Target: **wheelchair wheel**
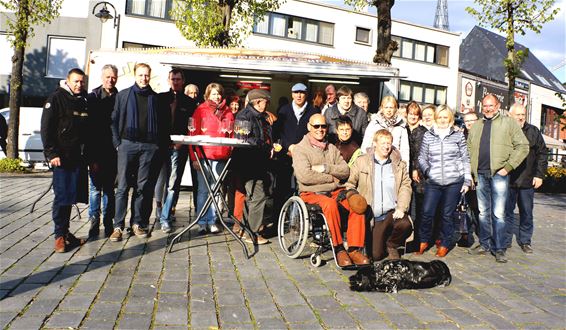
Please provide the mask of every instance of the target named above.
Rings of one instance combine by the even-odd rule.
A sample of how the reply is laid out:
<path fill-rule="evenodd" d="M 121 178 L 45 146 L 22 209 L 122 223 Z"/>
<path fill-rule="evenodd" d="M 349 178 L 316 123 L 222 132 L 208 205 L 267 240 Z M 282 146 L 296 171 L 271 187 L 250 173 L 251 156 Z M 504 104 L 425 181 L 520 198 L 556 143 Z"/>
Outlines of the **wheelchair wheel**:
<path fill-rule="evenodd" d="M 307 242 L 309 231 L 309 221 L 308 212 L 305 203 L 297 196 L 292 196 L 283 206 L 280 213 L 278 225 L 278 239 L 280 247 L 287 256 L 291 258 L 296 258 L 300 256 L 304 249 Z"/>
<path fill-rule="evenodd" d="M 310 257 L 310 262 L 313 267 L 317 267 L 321 266 L 322 262 L 322 260 L 321 256 L 316 254 L 312 254 Z"/>

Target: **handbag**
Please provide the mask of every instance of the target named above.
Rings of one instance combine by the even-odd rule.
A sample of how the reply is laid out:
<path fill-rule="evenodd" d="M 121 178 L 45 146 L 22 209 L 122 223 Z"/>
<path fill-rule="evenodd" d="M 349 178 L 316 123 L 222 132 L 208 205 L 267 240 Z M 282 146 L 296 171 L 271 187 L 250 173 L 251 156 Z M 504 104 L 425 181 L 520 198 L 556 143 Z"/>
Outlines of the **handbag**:
<path fill-rule="evenodd" d="M 462 193 L 459 201 L 456 207 L 455 215 L 457 222 L 459 225 L 459 230 L 458 230 L 460 234 L 467 234 L 468 232 L 468 210 L 469 206 L 465 197 L 465 193 Z"/>

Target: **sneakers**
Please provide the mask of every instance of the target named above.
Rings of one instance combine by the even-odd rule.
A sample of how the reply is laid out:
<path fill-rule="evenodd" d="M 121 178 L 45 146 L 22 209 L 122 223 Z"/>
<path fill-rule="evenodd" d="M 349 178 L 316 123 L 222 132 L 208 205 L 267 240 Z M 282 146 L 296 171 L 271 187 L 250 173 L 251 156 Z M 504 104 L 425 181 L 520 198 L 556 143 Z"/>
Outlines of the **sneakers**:
<path fill-rule="evenodd" d="M 113 232 L 110 236 L 110 241 L 115 242 L 121 241 L 122 239 L 122 229 L 118 228 L 115 228 Z"/>
<path fill-rule="evenodd" d="M 479 245 L 478 246 L 471 248 L 468 250 L 468 254 L 473 255 L 485 255 L 491 252 L 483 247 L 484 246 Z"/>
<path fill-rule="evenodd" d="M 68 248 L 70 249 L 80 246 L 86 243 L 85 239 L 80 239 L 76 237 L 72 234 L 68 232 L 65 238 L 65 243 Z"/>
<path fill-rule="evenodd" d="M 132 226 L 132 230 L 135 236 L 139 238 L 145 238 L 149 235 L 147 235 L 147 230 L 141 227 L 137 224 L 135 224 Z"/>
<path fill-rule="evenodd" d="M 64 237 L 61 236 L 61 237 L 56 238 L 55 242 L 55 246 L 54 249 L 56 253 L 62 253 L 66 252 L 66 246 Z"/>
<path fill-rule="evenodd" d="M 215 234 L 220 232 L 220 230 L 216 224 L 213 224 L 209 226 L 209 230 L 211 234 L 212 233 Z"/>
<path fill-rule="evenodd" d="M 199 223 L 198 228 L 199 226 L 198 233 L 200 235 L 206 235 L 207 233 L 207 229 L 206 225 L 200 225 Z"/>
<path fill-rule="evenodd" d="M 506 263 L 508 260 L 505 255 L 505 252 L 503 251 L 499 251 L 495 253 L 495 256 L 496 262 L 501 263 Z"/>
<path fill-rule="evenodd" d="M 532 254 L 533 252 L 533 250 L 530 244 L 522 244 L 521 247 L 522 251 L 527 254 Z"/>
<path fill-rule="evenodd" d="M 167 233 L 166 234 L 171 232 L 172 230 L 170 225 L 166 222 L 161 224 L 161 229 L 163 233 Z"/>

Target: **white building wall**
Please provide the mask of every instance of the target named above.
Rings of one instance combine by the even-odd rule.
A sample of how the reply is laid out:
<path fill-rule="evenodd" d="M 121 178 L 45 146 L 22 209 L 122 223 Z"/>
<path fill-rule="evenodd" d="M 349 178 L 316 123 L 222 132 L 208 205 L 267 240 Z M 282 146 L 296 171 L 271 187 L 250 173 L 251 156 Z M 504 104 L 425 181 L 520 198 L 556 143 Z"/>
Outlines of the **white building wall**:
<path fill-rule="evenodd" d="M 556 96 L 556 92 L 547 88 L 536 85 L 532 83 L 530 85 L 530 116 L 529 123 L 539 128 L 540 128 L 541 124 L 542 109 L 542 105 L 545 105 L 556 108 L 561 109 L 563 108 L 562 101 Z M 562 97 L 566 97 L 564 93 Z"/>

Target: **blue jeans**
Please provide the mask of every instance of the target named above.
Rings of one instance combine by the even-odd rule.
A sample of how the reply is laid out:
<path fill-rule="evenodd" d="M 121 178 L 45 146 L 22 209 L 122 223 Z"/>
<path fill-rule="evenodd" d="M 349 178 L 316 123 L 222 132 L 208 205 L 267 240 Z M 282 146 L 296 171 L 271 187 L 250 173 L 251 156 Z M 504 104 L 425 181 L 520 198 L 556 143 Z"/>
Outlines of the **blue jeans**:
<path fill-rule="evenodd" d="M 166 196 L 162 208 L 162 212 L 160 216 L 160 220 L 161 224 L 167 223 L 171 223 L 171 210 L 177 203 L 179 195 L 181 180 L 184 173 L 185 166 L 188 156 L 188 149 L 184 147 L 179 150 L 172 149 L 169 151 L 170 155 L 170 160 L 167 166 L 166 165 L 168 181 L 166 187 Z"/>
<path fill-rule="evenodd" d="M 90 185 L 89 192 L 89 218 L 99 223 L 101 212 L 101 201 L 102 203 L 102 210 L 103 222 L 106 229 L 107 226 L 111 227 L 115 213 L 115 196 L 114 187 L 116 175 L 116 158 L 113 157 L 108 159 L 97 162 L 92 162 L 89 166 Z"/>
<path fill-rule="evenodd" d="M 420 242 L 429 243 L 432 238 L 432 228 L 437 208 L 440 204 L 441 226 L 440 236 L 441 240 L 441 246 L 449 247 L 453 244 L 452 239 L 454 232 L 454 213 L 460 197 L 460 191 L 463 185 L 463 180 L 456 183 L 445 185 L 439 185 L 426 183 L 424 190 L 423 213 L 421 218 L 421 222 L 419 230 L 420 236 Z"/>
<path fill-rule="evenodd" d="M 54 232 L 55 238 L 66 236 L 69 230 L 69 226 L 72 204 L 76 203 L 77 190 L 79 179 L 79 167 L 66 168 L 60 167 L 53 167 L 53 187 L 54 197 L 52 207 L 52 217 L 54 224 Z"/>
<path fill-rule="evenodd" d="M 137 224 L 144 229 L 148 226 L 151 212 L 154 188 L 158 173 L 158 169 L 161 164 L 159 157 L 158 148 L 156 144 L 149 143 L 133 142 L 122 138 L 122 142 L 118 148 L 118 169 L 117 180 L 118 184 L 116 192 L 116 211 L 114 221 L 114 228 L 124 229 L 126 215 L 128 203 L 128 184 L 131 177 L 135 177 L 133 197 L 135 198 L 133 214 L 133 224 Z"/>
<path fill-rule="evenodd" d="M 505 220 L 505 211 L 509 188 L 509 181 L 508 176 L 502 176 L 496 173 L 493 177 L 488 173 L 479 173 L 478 178 L 477 194 L 479 213 L 479 242 L 484 249 L 494 252 L 505 251 L 506 247 L 505 242 L 505 233 L 506 229 Z"/>
<path fill-rule="evenodd" d="M 206 184 L 204 178 L 202 170 L 198 170 L 197 173 L 198 188 L 197 189 L 197 208 L 196 212 L 199 214 L 205 203 L 209 195 Z M 210 225 L 215 224 L 216 216 L 219 212 L 215 208 L 213 204 L 211 204 L 206 213 L 199 219 L 198 224 L 201 225 Z M 211 160 L 210 162 L 214 173 L 217 178 L 226 165 L 226 161 L 222 160 Z M 212 178 L 208 177 L 208 181 L 210 182 Z M 211 189 L 213 189 L 212 181 L 211 183 Z"/>
<path fill-rule="evenodd" d="M 513 233 L 515 233 L 518 245 L 530 244 L 533 232 L 533 215 L 534 193 L 534 188 L 528 188 L 524 189 L 520 188 L 509 188 L 509 194 L 506 206 L 506 218 L 505 216 L 506 227 L 505 246 L 511 246 Z M 519 218 L 518 231 L 516 224 L 514 214 L 515 205 L 518 205 L 519 211 Z"/>

